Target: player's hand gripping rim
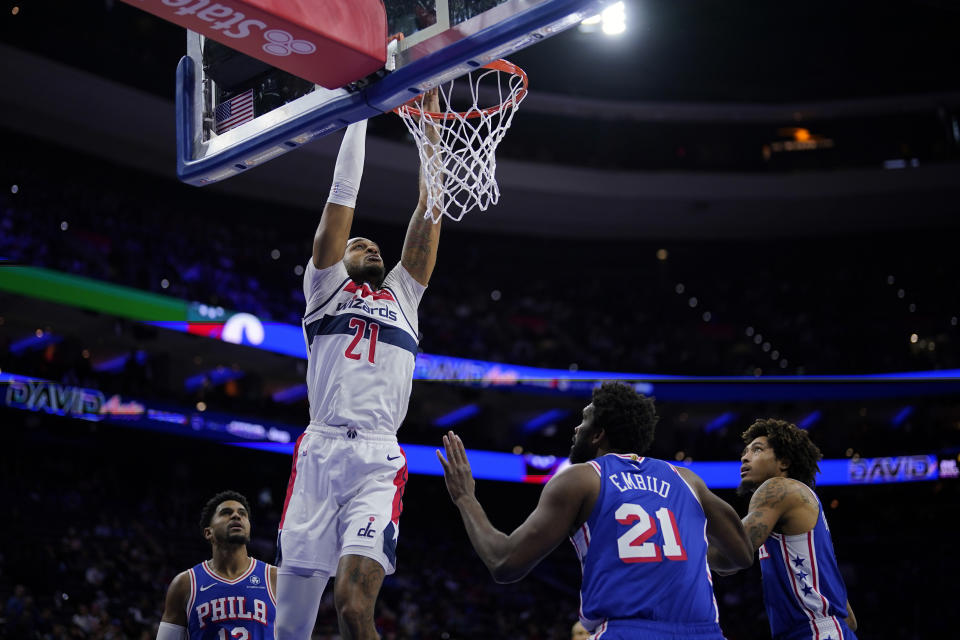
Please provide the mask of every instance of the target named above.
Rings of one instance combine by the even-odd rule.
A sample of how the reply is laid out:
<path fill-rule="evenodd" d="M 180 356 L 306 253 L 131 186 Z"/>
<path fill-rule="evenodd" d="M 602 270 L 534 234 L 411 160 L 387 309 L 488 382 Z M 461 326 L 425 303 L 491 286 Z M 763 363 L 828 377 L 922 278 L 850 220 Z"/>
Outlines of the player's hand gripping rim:
<path fill-rule="evenodd" d="M 472 475 L 469 462 L 461 439 L 452 431 L 443 436 L 446 458 L 436 449 L 436 455 L 443 469 L 446 485 L 451 498 L 454 503 L 465 497 L 473 497 L 475 489 L 475 481 Z"/>

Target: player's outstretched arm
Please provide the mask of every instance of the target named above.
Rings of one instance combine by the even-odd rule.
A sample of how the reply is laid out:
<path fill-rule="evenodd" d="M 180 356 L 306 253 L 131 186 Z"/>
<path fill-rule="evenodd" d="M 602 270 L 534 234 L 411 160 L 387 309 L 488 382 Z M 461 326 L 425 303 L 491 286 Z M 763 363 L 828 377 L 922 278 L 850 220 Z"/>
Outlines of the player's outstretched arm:
<path fill-rule="evenodd" d="M 596 473 L 585 465 L 575 465 L 554 477 L 544 488 L 537 506 L 524 523 L 508 535 L 493 527 L 474 494 L 475 485 L 462 441 L 451 431 L 443 438 L 446 458 L 437 451 L 437 456 L 443 466 L 446 483 L 451 498 L 459 510 L 472 545 L 498 583 L 516 582 L 522 578 L 567 537 L 576 524 L 592 484 L 598 481 Z"/>
<path fill-rule="evenodd" d="M 366 120 L 347 126 L 339 151 L 330 192 L 314 237 L 313 248 L 313 260 L 315 268 L 322 269 L 332 266 L 343 259 L 352 224 L 358 189 L 362 175 L 365 152 Z"/>
<path fill-rule="evenodd" d="M 401 262 L 404 267 L 416 281 L 425 286 L 429 283 L 435 265 L 440 233 L 440 221 L 442 217 L 438 211 L 431 212 L 431 216 L 424 218 L 427 207 L 427 189 L 425 172 L 421 165 L 419 176 L 419 200 L 409 224 L 402 251 Z M 439 99 L 436 88 L 425 93 L 423 108 L 427 111 L 439 112 Z M 428 128 L 427 133 L 428 138 L 435 142 L 437 138 L 437 131 Z M 439 158 L 430 158 L 426 161 L 439 161 Z M 434 224 L 433 219 L 439 221 Z"/>
<path fill-rule="evenodd" d="M 749 567 L 753 564 L 754 551 L 743 525 L 736 511 L 727 503 L 710 491 L 698 475 L 686 468 L 678 468 L 678 472 L 690 485 L 697 495 L 704 510 L 707 519 L 708 559 L 711 569 L 726 575 Z"/>
<path fill-rule="evenodd" d="M 171 583 L 166 594 L 164 612 L 162 616 L 157 635 L 157 640 L 185 640 L 187 635 L 187 620 L 186 607 L 190 592 L 190 579 L 187 571 L 177 575 Z"/>

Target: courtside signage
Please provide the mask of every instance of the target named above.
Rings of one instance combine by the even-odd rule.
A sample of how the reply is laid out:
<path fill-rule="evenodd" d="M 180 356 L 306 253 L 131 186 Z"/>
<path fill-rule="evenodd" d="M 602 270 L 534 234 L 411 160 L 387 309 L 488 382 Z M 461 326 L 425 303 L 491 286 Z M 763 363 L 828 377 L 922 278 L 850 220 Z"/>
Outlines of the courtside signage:
<path fill-rule="evenodd" d="M 69 386 L 42 379 L 0 372 L 0 396 L 7 407 L 113 424 L 121 426 L 218 441 L 222 443 L 292 456 L 295 439 L 302 433 L 303 428 L 277 424 L 211 412 L 200 412 L 182 408 L 149 406 L 115 394 L 109 398 L 100 390 Z M 908 455 L 879 458 L 834 459 L 822 460 L 816 482 L 818 486 L 914 482 L 958 477 L 956 459 L 950 458 L 940 460 L 934 455 Z M 568 458 L 477 450 L 468 450 L 474 476 L 479 479 L 536 484 L 543 484 L 570 464 Z M 733 489 L 739 484 L 739 461 L 697 461 L 681 464 L 698 474 L 711 489 Z M 409 473 L 440 476 L 442 469 L 435 456 L 436 446 L 403 444 Z"/>

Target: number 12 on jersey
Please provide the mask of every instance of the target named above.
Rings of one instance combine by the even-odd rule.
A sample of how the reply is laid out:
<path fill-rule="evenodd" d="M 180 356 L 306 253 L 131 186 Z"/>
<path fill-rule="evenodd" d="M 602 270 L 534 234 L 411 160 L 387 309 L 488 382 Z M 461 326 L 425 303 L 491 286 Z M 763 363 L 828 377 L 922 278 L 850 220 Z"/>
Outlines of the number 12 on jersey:
<path fill-rule="evenodd" d="M 669 560 L 680 561 L 688 560 L 680 538 L 674 514 L 664 506 L 655 512 L 656 520 L 655 522 L 641 505 L 624 503 L 615 511 L 615 518 L 620 525 L 634 525 L 618 538 L 618 549 L 620 560 L 626 563 L 647 562 L 661 562 L 665 556 Z M 664 541 L 662 548 L 648 539 L 658 532 L 657 521 L 659 522 Z"/>

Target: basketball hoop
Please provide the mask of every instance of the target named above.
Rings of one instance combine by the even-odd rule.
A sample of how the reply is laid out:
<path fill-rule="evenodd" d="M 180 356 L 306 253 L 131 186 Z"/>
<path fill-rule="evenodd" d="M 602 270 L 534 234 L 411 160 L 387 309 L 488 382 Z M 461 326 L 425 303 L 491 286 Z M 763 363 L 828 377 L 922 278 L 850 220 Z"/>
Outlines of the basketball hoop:
<path fill-rule="evenodd" d="M 437 223 L 443 214 L 458 222 L 471 209 L 478 208 L 483 211 L 498 201 L 500 193 L 495 177 L 496 165 L 495 151 L 510 125 L 515 111 L 527 93 L 528 81 L 526 73 L 514 64 L 501 59 L 492 62 L 460 78 L 459 86 L 454 90 L 456 80 L 438 85 L 440 112 L 424 111 L 422 95 L 394 110 L 402 119 L 416 142 L 427 188 L 427 216 Z M 488 103 L 496 101 L 493 106 L 481 107 L 480 100 Z M 463 110 L 456 109 L 454 103 L 468 107 Z"/>

